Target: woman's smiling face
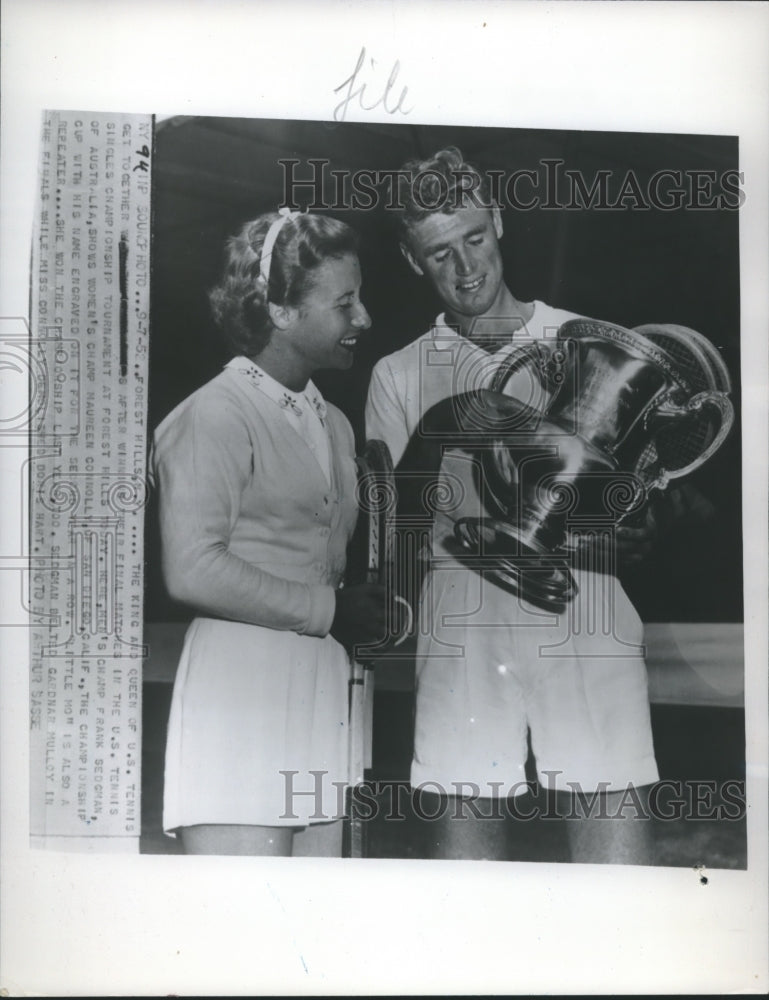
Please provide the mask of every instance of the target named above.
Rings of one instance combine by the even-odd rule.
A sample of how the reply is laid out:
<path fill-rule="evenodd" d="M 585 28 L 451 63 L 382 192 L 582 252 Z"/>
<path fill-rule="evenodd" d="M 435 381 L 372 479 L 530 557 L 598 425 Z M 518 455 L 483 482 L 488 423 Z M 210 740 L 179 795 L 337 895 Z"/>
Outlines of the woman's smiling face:
<path fill-rule="evenodd" d="M 298 308 L 294 322 L 282 334 L 291 351 L 306 370 L 308 377 L 315 371 L 323 369 L 348 369 L 353 363 L 353 352 L 360 333 L 371 326 L 371 320 L 360 298 L 361 272 L 357 256 L 348 254 L 338 258 L 329 258 L 313 271 L 311 288 Z"/>

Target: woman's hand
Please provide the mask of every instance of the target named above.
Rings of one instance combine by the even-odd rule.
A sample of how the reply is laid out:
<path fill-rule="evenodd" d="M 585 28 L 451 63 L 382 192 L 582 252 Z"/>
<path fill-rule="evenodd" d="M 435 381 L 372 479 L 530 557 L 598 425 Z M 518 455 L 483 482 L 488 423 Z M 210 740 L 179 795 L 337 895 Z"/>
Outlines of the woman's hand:
<path fill-rule="evenodd" d="M 336 590 L 336 608 L 330 632 L 334 638 L 349 650 L 357 645 L 372 644 L 385 638 L 386 630 L 386 588 L 379 584 L 361 584 Z"/>

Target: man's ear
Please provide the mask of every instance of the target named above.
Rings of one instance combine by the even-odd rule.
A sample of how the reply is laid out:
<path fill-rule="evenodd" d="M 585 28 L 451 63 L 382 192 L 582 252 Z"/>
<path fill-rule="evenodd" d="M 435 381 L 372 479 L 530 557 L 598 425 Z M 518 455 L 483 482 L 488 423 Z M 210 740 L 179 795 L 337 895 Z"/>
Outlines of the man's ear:
<path fill-rule="evenodd" d="M 503 233 L 503 224 L 500 209 L 496 203 L 492 203 L 492 208 L 491 206 L 493 224 L 497 238 L 501 238 Z"/>
<path fill-rule="evenodd" d="M 411 268 L 417 275 L 422 276 L 424 275 L 424 271 L 418 264 L 416 259 L 411 251 L 405 243 L 401 242 L 400 247 L 401 252 L 409 264 Z"/>
<path fill-rule="evenodd" d="M 270 301 L 267 304 L 271 322 L 275 328 L 283 330 L 289 327 L 296 317 L 297 310 L 290 306 L 280 305 Z"/>

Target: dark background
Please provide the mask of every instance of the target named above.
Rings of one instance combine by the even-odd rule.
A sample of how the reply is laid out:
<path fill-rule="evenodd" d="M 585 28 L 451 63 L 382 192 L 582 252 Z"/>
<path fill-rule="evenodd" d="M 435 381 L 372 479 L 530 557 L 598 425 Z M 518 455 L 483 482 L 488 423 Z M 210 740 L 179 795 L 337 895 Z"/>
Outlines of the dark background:
<path fill-rule="evenodd" d="M 150 418 L 152 429 L 185 396 L 217 374 L 228 358 L 211 323 L 206 292 L 217 281 L 225 242 L 248 219 L 284 204 L 282 157 L 298 158 L 297 176 L 309 176 L 308 158 L 328 158 L 331 170 L 396 170 L 410 157 L 428 155 L 447 145 L 457 145 L 481 170 L 539 170 L 543 158 L 562 158 L 564 169 L 581 171 L 589 182 L 598 170 L 612 170 L 614 190 L 630 168 L 644 189 L 649 177 L 661 169 L 725 171 L 738 168 L 738 145 L 735 137 L 310 122 L 212 118 L 175 118 L 158 124 L 154 150 Z M 739 272 L 738 211 L 726 209 L 505 210 L 502 246 L 508 284 L 518 300 L 541 299 L 549 304 L 630 327 L 651 322 L 676 323 L 699 330 L 719 348 L 732 376 L 737 419 L 728 443 L 691 480 L 716 506 L 716 516 L 707 527 L 681 527 L 642 568 L 622 578 L 644 621 L 741 621 L 742 613 L 741 480 L 739 414 Z M 363 298 L 374 322 L 349 373 L 324 373 L 316 380 L 327 398 L 347 413 L 363 445 L 363 405 L 373 362 L 426 332 L 440 308 L 427 284 L 412 274 L 400 256 L 388 212 L 381 206 L 368 211 L 331 211 L 357 229 L 362 239 Z M 185 617 L 186 612 L 167 601 L 158 577 L 157 538 L 151 508 L 148 520 L 146 617 L 159 622 Z"/>

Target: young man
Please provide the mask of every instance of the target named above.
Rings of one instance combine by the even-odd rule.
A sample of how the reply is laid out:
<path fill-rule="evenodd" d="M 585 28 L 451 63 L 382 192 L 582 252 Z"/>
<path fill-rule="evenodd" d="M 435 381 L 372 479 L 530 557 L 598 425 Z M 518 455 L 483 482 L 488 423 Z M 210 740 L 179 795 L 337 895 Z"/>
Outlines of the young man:
<path fill-rule="evenodd" d="M 424 583 L 417 651 L 417 702 L 412 785 L 441 797 L 442 806 L 430 804 L 431 814 L 440 816 L 430 829 L 433 857 L 509 858 L 515 856 L 513 816 L 531 811 L 516 808 L 524 791 L 528 733 L 542 787 L 555 793 L 559 815 L 579 815 L 571 807 L 592 797 L 594 807 L 567 825 L 573 861 L 651 864 L 650 823 L 632 819 L 644 799 L 643 788 L 659 779 L 652 744 L 641 622 L 618 580 L 608 573 L 574 570 L 580 593 L 561 615 L 533 606 L 457 560 L 453 539 L 456 520 L 483 513 L 482 482 L 473 453 L 460 447 L 446 451 L 441 465 L 442 497 L 433 519 L 431 568 Z M 505 282 L 499 243 L 503 228 L 499 209 L 491 203 L 485 179 L 452 147 L 404 167 L 417 182 L 401 187 L 401 249 L 412 270 L 429 280 L 444 307 L 431 330 L 405 348 L 381 360 L 373 371 L 366 411 L 366 437 L 385 440 L 398 464 L 425 413 L 442 399 L 487 386 L 500 363 L 523 343 L 554 336 L 561 324 L 576 315 L 540 302 L 519 301 Z M 621 530 L 617 544 L 633 560 L 649 545 L 650 519 L 646 528 Z M 535 405 L 537 388 L 521 371 L 509 381 L 505 391 Z"/>

